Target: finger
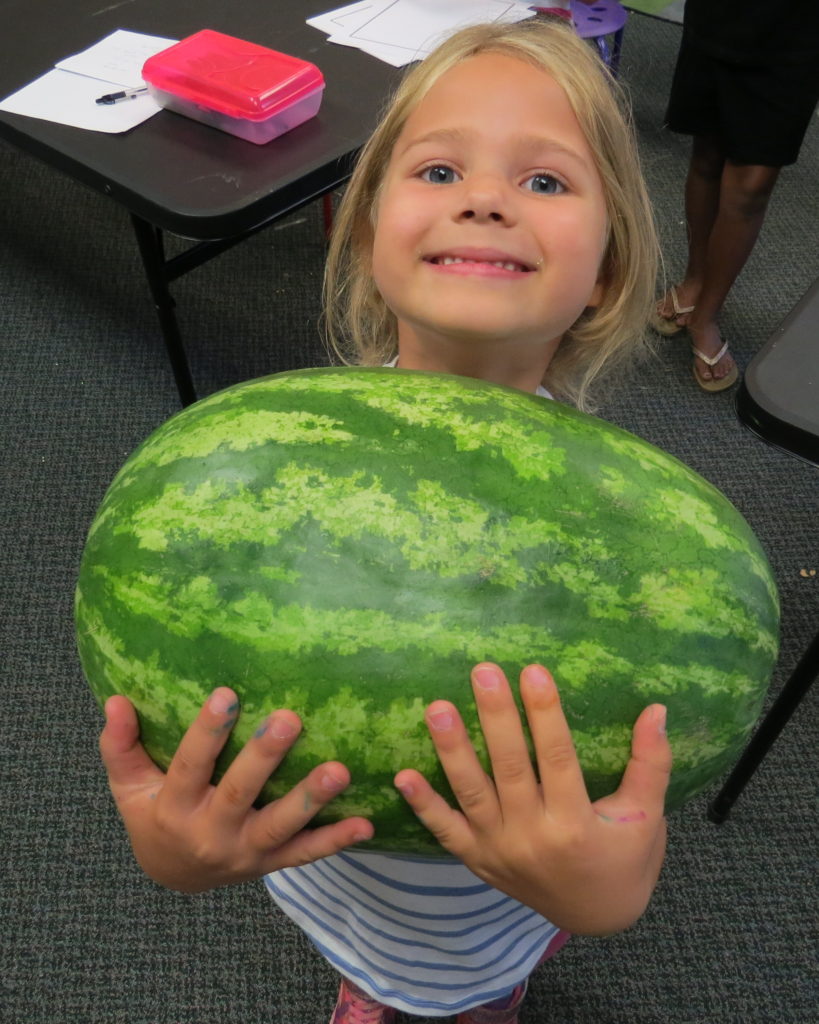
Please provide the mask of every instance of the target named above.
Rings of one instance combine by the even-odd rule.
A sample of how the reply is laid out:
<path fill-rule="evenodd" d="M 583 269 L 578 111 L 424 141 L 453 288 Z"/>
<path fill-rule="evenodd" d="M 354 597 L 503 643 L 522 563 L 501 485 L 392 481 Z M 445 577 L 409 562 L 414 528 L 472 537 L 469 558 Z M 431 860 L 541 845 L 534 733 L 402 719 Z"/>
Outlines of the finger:
<path fill-rule="evenodd" d="M 471 676 L 478 712 L 491 763 L 491 772 L 504 817 L 522 809 L 529 815 L 539 798 L 539 791 L 526 742 L 520 715 L 509 683 L 499 666 L 489 663 L 481 663 L 473 669 Z"/>
<path fill-rule="evenodd" d="M 173 757 L 167 773 L 167 780 L 163 790 L 163 799 L 173 801 L 182 810 L 196 806 L 209 786 L 214 771 L 216 758 L 222 749 L 237 718 L 239 709 L 238 701 L 233 691 L 225 687 L 218 687 L 211 695 L 203 706 L 195 720 L 185 733 Z"/>
<path fill-rule="evenodd" d="M 460 807 L 473 826 L 482 829 L 495 826 L 501 816 L 495 785 L 482 766 L 457 710 L 451 703 L 444 701 L 435 701 L 426 709 L 426 721 L 442 767 Z"/>
<path fill-rule="evenodd" d="M 527 720 L 534 744 L 543 800 L 549 813 L 556 817 L 570 817 L 577 821 L 578 812 L 585 806 L 591 814 L 591 806 L 569 727 L 562 710 L 557 689 L 551 674 L 540 665 L 529 665 L 521 672 L 521 694 L 527 714 Z"/>
<path fill-rule="evenodd" d="M 259 795 L 264 784 L 278 767 L 301 731 L 301 721 L 295 713 L 283 709 L 272 713 L 249 740 L 228 768 L 216 787 L 212 801 L 214 812 L 225 825 L 235 825 L 244 819 Z"/>
<path fill-rule="evenodd" d="M 370 840 L 374 833 L 373 825 L 366 819 L 355 817 L 314 829 L 306 829 L 296 835 L 289 841 L 274 851 L 262 861 L 262 873 L 267 874 L 283 867 L 306 864 L 336 854 L 353 845 Z"/>
<path fill-rule="evenodd" d="M 255 815 L 248 827 L 248 836 L 253 848 L 260 851 L 284 848 L 296 835 L 304 829 L 318 812 L 349 785 L 350 775 L 346 767 L 338 762 L 328 762 L 313 769 L 304 779 L 278 800 L 266 806 Z M 364 818 L 356 820 L 371 833 L 373 827 Z"/>
<path fill-rule="evenodd" d="M 139 741 L 139 728 L 137 714 L 132 704 L 123 696 L 111 696 L 105 705 L 106 722 L 99 739 L 100 754 L 107 773 L 110 787 L 116 799 L 127 789 L 164 781 L 164 774 L 149 757 Z"/>
<path fill-rule="evenodd" d="M 669 783 L 672 764 L 672 754 L 666 731 L 666 708 L 659 703 L 646 708 L 638 718 L 633 730 L 631 756 L 616 794 L 617 802 L 643 810 L 650 815 L 663 813 L 665 794 Z"/>
<path fill-rule="evenodd" d="M 433 835 L 443 847 L 455 856 L 463 858 L 474 845 L 475 841 L 473 832 L 468 821 L 463 814 L 452 808 L 440 794 L 436 792 L 423 776 L 416 770 L 404 769 L 395 776 L 395 784 L 420 821 Z"/>

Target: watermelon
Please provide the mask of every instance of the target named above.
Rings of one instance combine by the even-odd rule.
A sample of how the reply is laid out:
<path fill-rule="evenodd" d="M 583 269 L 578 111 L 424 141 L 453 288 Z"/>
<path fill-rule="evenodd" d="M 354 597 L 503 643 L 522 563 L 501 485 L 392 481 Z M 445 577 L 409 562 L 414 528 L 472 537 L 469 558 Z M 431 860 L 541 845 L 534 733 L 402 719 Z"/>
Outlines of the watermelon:
<path fill-rule="evenodd" d="M 392 786 L 397 769 L 416 766 L 451 797 L 422 717 L 428 701 L 449 698 L 459 706 L 481 757 L 488 763 L 469 684 L 470 668 L 482 659 L 498 662 L 515 682 L 523 665 L 540 661 L 555 674 L 591 798 L 616 789 L 629 754 L 632 725 L 642 708 L 655 701 L 666 703 L 674 766 L 666 807 L 677 808 L 720 775 L 734 760 L 759 714 L 778 648 L 778 598 L 768 562 L 750 527 L 723 495 L 682 463 L 621 429 L 555 402 L 468 378 L 398 370 L 336 368 L 283 373 L 229 388 L 178 413 L 151 435 L 125 463 L 107 492 L 87 537 L 76 593 L 77 640 L 84 673 L 101 704 L 113 693 L 127 694 L 138 710 L 143 744 L 157 764 L 167 767 L 181 737 L 213 687 L 230 685 L 240 696 L 241 714 L 217 766 L 217 779 L 270 710 L 287 706 L 302 716 L 304 732 L 263 791 L 261 803 L 278 798 L 320 761 L 337 758 L 351 769 L 353 784 L 314 820 L 318 823 L 360 813 L 375 822 L 374 849 L 444 855 Z"/>

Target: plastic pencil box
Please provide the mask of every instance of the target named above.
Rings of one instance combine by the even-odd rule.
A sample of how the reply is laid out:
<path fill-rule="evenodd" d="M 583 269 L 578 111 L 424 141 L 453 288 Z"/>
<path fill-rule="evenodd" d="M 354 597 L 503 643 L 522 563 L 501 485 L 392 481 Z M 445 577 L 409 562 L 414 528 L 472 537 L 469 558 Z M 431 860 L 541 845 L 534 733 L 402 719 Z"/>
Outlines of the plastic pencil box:
<path fill-rule="evenodd" d="M 163 107 L 256 144 L 264 144 L 314 117 L 320 108 L 325 83 L 321 71 L 314 65 L 301 59 L 214 31 L 205 29 L 148 58 L 143 67 L 143 77 L 151 95 Z"/>

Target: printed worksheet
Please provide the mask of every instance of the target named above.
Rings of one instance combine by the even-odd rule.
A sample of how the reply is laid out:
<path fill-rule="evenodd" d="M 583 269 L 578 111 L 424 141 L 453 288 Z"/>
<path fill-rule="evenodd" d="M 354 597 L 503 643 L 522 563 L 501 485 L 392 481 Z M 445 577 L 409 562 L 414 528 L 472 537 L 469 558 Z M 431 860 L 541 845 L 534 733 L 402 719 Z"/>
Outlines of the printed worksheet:
<path fill-rule="evenodd" d="M 174 44 L 177 40 L 119 29 L 82 52 L 66 58 L 56 63 L 55 68 L 126 87 L 137 87 L 143 85 L 142 68 L 148 58 Z"/>
<path fill-rule="evenodd" d="M 533 16 L 534 12 L 518 0 L 455 0 L 364 0 L 309 19 L 308 23 L 328 33 L 330 42 L 356 47 L 396 66 L 422 59 L 448 35 L 469 24 L 491 21 L 519 21 Z"/>

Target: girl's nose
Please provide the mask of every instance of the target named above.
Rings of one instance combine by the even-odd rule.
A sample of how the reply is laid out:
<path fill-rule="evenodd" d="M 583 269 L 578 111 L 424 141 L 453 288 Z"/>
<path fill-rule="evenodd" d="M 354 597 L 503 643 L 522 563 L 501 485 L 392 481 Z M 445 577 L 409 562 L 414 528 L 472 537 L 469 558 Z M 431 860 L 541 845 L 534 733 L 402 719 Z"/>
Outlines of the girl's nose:
<path fill-rule="evenodd" d="M 466 182 L 460 199 L 457 220 L 473 220 L 477 222 L 511 223 L 513 219 L 512 205 L 504 184 L 489 177 L 485 177 Z"/>

